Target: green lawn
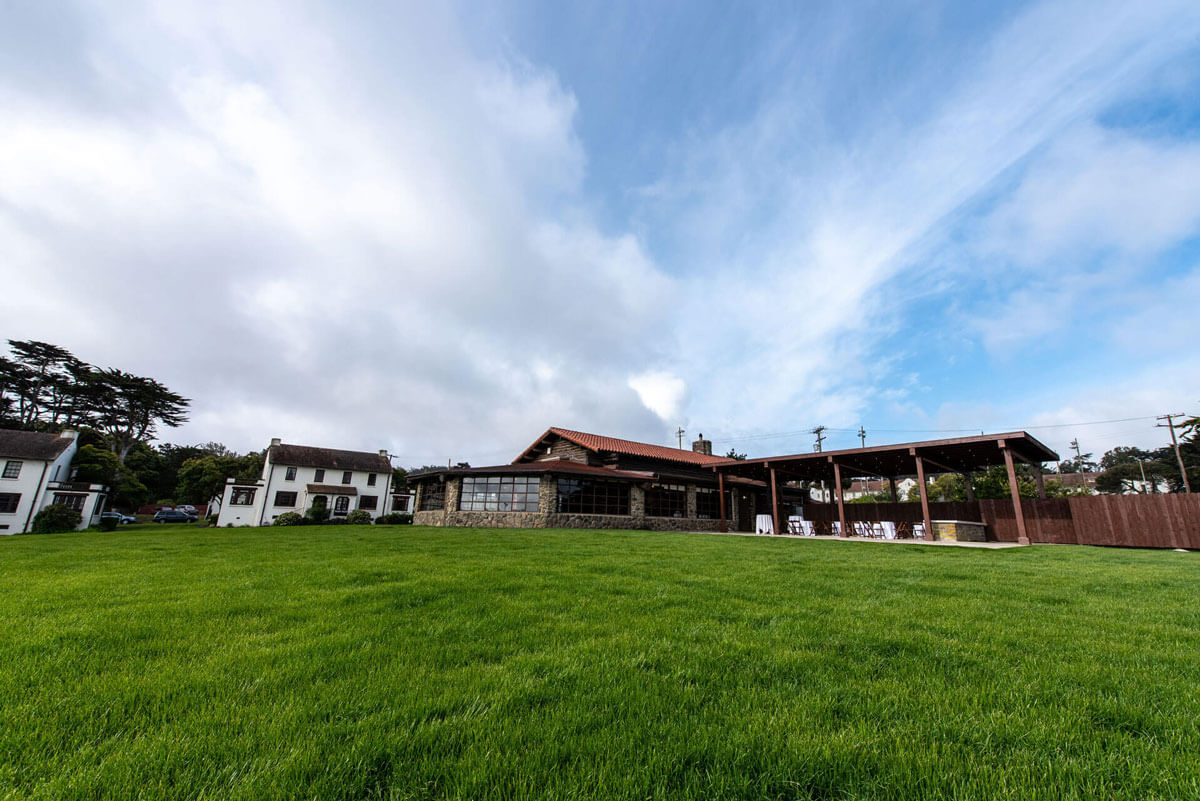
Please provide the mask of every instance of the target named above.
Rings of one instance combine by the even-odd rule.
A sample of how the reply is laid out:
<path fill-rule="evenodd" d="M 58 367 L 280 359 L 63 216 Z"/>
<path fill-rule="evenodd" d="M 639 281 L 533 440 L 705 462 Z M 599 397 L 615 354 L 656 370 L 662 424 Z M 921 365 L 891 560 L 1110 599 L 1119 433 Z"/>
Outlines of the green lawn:
<path fill-rule="evenodd" d="M 1001 551 L 654 533 L 343 527 L 241 530 L 138 526 L 117 533 L 0 537 L 0 798 L 698 798 L 1200 799 L 1200 554 L 1049 546 Z"/>

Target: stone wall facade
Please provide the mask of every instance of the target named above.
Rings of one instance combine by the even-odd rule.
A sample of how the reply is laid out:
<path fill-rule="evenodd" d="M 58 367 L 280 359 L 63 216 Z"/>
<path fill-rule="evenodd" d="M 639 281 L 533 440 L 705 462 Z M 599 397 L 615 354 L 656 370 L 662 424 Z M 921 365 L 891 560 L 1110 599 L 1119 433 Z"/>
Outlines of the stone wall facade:
<path fill-rule="evenodd" d="M 440 511 L 419 511 L 414 514 L 414 524 L 430 526 L 552 528 L 617 529 L 638 529 L 662 531 L 719 531 L 720 520 L 696 518 L 695 485 L 688 485 L 688 518 L 649 517 L 645 515 L 645 494 L 641 486 L 630 485 L 630 516 L 579 514 L 562 514 L 557 512 L 557 476 L 547 474 L 542 476 L 539 483 L 539 510 L 535 512 L 458 511 L 462 477 L 450 477 L 446 479 L 445 508 Z"/>

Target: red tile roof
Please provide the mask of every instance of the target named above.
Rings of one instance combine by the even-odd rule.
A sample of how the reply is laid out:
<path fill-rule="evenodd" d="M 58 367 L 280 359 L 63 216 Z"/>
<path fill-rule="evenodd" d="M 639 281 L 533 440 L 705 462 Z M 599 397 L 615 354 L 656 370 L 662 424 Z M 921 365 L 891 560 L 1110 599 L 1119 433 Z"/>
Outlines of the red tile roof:
<path fill-rule="evenodd" d="M 607 452 L 702 466 L 725 462 L 723 457 L 712 456 L 692 451 L 632 441 L 559 428 L 551 427 L 515 460 L 514 464 L 526 459 L 538 458 L 539 454 L 533 453 L 534 449 L 551 435 L 559 436 L 596 453 Z"/>
<path fill-rule="evenodd" d="M 588 475 L 600 478 L 619 478 L 646 481 L 654 478 L 656 474 L 630 471 L 623 471 L 608 467 L 589 465 L 565 459 L 551 459 L 542 461 L 483 467 L 461 468 L 445 468 L 409 474 L 409 481 L 418 481 L 432 476 L 449 475 L 487 475 L 494 474 L 533 475 L 543 473 Z"/>

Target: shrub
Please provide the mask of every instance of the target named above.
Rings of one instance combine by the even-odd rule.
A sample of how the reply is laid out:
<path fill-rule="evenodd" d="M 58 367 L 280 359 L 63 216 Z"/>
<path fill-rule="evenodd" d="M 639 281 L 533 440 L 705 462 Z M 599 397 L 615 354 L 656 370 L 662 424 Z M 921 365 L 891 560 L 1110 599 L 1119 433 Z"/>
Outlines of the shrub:
<path fill-rule="evenodd" d="M 117 528 L 119 521 L 115 518 L 101 518 L 99 522 L 99 528 L 103 531 L 113 531 Z"/>
<path fill-rule="evenodd" d="M 304 519 L 299 513 L 293 512 L 286 512 L 277 516 L 272 523 L 273 526 L 294 526 L 303 524 Z"/>
<path fill-rule="evenodd" d="M 312 506 L 305 514 L 306 517 L 315 523 L 321 523 L 327 521 L 330 516 L 330 510 L 325 506 Z"/>
<path fill-rule="evenodd" d="M 364 509 L 359 509 L 350 512 L 345 519 L 347 524 L 357 525 L 370 524 L 372 520 L 370 513 Z"/>
<path fill-rule="evenodd" d="M 399 525 L 412 523 L 412 515 L 407 513 L 389 513 L 378 517 L 375 521 L 377 525 Z"/>
<path fill-rule="evenodd" d="M 32 533 L 59 533 L 72 531 L 76 529 L 82 520 L 80 513 L 61 504 L 53 504 L 44 508 L 34 517 L 31 529 Z"/>

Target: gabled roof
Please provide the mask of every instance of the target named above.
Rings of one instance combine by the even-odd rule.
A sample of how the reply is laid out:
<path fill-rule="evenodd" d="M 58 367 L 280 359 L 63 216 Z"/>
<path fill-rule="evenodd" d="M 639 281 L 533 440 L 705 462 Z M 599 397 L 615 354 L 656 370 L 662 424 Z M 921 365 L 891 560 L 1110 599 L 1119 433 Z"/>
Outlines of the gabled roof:
<path fill-rule="evenodd" d="M 72 437 L 64 437 L 56 434 L 4 429 L 0 429 L 0 458 L 52 461 L 57 458 L 76 440 Z"/>
<path fill-rule="evenodd" d="M 286 444 L 270 445 L 268 456 L 271 463 L 279 465 L 320 468 L 336 470 L 353 470 L 384 473 L 390 473 L 391 467 L 389 460 L 379 453 L 359 452 Z"/>
<path fill-rule="evenodd" d="M 550 437 L 557 436 L 567 440 L 598 454 L 606 452 L 701 466 L 708 466 L 727 461 L 721 457 L 712 456 L 692 451 L 632 441 L 554 427 L 551 427 L 517 458 L 513 464 L 538 460 L 544 456 L 538 449 L 543 448 Z"/>

